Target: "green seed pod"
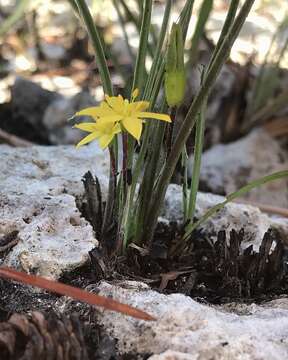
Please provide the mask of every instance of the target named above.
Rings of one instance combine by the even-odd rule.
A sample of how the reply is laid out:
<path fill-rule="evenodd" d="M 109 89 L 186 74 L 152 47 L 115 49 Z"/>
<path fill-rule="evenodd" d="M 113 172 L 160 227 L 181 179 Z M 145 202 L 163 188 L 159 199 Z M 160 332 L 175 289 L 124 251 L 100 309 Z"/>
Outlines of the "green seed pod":
<path fill-rule="evenodd" d="M 183 102 L 185 91 L 186 79 L 184 63 L 184 51 L 182 30 L 179 24 L 173 23 L 168 46 L 165 70 L 166 70 L 165 77 L 165 90 L 166 98 L 167 102 L 170 107 L 179 106 Z"/>

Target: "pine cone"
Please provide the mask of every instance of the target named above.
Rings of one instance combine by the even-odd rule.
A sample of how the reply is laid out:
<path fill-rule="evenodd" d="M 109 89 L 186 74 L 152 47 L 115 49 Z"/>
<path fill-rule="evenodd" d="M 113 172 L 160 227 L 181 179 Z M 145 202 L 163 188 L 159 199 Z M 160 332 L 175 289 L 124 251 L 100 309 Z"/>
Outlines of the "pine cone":
<path fill-rule="evenodd" d="M 53 314 L 46 317 L 41 313 L 35 311 L 28 315 L 14 313 L 7 322 L 0 322 L 0 352 L 2 360 L 78 360 L 88 360 L 87 352 L 80 323 L 76 316 L 71 316 L 70 318 L 64 317 L 60 318 Z"/>

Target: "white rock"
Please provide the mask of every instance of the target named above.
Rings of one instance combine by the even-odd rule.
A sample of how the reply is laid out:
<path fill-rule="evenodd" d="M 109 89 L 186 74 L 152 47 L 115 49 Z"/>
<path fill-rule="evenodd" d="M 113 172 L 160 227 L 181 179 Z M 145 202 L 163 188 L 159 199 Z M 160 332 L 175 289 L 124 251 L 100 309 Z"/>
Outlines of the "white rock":
<path fill-rule="evenodd" d="M 100 294 L 108 296 L 143 310 L 156 317 L 158 321 L 152 322 L 140 321 L 120 314 L 102 310 L 99 319 L 107 332 L 118 340 L 118 348 L 121 353 L 129 352 L 150 353 L 155 354 L 149 359 L 156 360 L 181 360 L 196 359 L 206 360 L 210 359 L 221 360 L 282 360 L 288 358 L 288 302 L 287 298 L 279 302 L 259 306 L 254 304 L 247 306 L 242 315 L 235 314 L 236 306 L 233 313 L 219 307 L 214 307 L 200 304 L 181 294 L 164 295 L 138 286 L 129 286 L 125 288 L 102 282 L 100 286 Z"/>
<path fill-rule="evenodd" d="M 88 252 L 97 245 L 97 241 L 94 236 L 92 228 L 88 222 L 82 217 L 76 206 L 74 197 L 68 194 L 64 194 L 49 198 L 42 195 L 17 196 L 9 195 L 6 206 L 0 208 L 1 217 L 0 224 L 0 232 L 6 234 L 14 230 L 19 231 L 18 236 L 18 243 L 7 256 L 4 263 L 14 268 L 22 269 L 29 273 L 34 273 L 51 278 L 57 279 L 64 271 L 72 270 L 77 267 L 84 264 L 88 259 Z"/>
<path fill-rule="evenodd" d="M 71 270 L 85 263 L 88 258 L 88 252 L 97 245 L 91 225 L 82 217 L 76 205 L 76 198 L 83 196 L 83 187 L 81 179 L 85 172 L 90 170 L 93 174 L 97 174 L 105 192 L 108 180 L 108 171 L 107 154 L 94 145 L 78 150 L 71 146 L 44 147 L 38 146 L 27 148 L 12 148 L 1 144 L 0 149 L 0 164 L 1 168 L 0 179 L 1 186 L 0 193 L 0 237 L 19 230 L 17 245 L 13 247 L 4 260 L 5 264 L 41 275 L 56 279 L 65 271 Z"/>
<path fill-rule="evenodd" d="M 187 354 L 181 352 L 169 350 L 168 350 L 161 354 L 153 355 L 150 358 L 149 356 L 149 360 L 195 360 L 199 359 L 197 355 Z"/>
<path fill-rule="evenodd" d="M 100 183 L 105 191 L 108 185 L 109 165 L 107 152 L 100 149 L 95 142 L 87 146 L 83 147 L 78 150 L 73 146 L 35 146 L 28 148 L 14 148 L 4 145 L 0 145 L 0 163 L 1 169 L 0 176 L 1 190 L 4 194 L 27 195 L 39 195 L 41 194 L 51 196 L 66 193 L 75 196 L 79 196 L 83 194 L 83 187 L 81 180 L 85 172 L 89 170 L 94 174 L 98 176 Z"/>
<path fill-rule="evenodd" d="M 256 129 L 245 137 L 230 144 L 222 144 L 214 146 L 203 154 L 200 180 L 210 192 L 226 195 L 239 189 L 251 181 L 284 169 L 288 169 L 288 158 L 275 139 L 263 130 Z M 288 183 L 287 179 L 281 179 L 267 184 L 251 191 L 244 198 L 265 204 L 273 205 L 287 208 L 288 204 Z"/>
<path fill-rule="evenodd" d="M 94 143 L 77 150 L 72 146 L 36 146 L 29 148 L 14 148 L 4 145 L 0 145 L 0 181 L 1 185 L 0 194 L 0 237 L 8 234 L 15 230 L 19 231 L 18 237 L 19 241 L 4 259 L 6 264 L 32 272 L 55 278 L 59 277 L 62 272 L 73 268 L 82 264 L 87 258 L 88 251 L 94 247 L 96 243 L 91 226 L 82 218 L 76 205 L 76 201 L 81 203 L 84 191 L 81 180 L 84 174 L 89 170 L 99 178 L 104 200 L 106 195 L 108 184 L 109 164 L 107 151 L 104 152 Z M 263 214 L 255 207 L 237 204 L 229 204 L 220 212 L 204 224 L 202 229 L 214 239 L 219 230 L 239 230 L 244 227 L 246 231 L 245 239 L 247 243 L 251 242 L 255 245 L 259 244 L 266 230 L 272 225 L 280 228 L 284 233 L 288 234 L 288 223 L 279 218 L 274 220 Z M 170 184 L 161 216 L 169 220 L 182 221 L 182 194 L 181 187 Z M 225 199 L 211 194 L 199 193 L 196 212 L 197 218 L 201 215 L 210 207 Z"/>

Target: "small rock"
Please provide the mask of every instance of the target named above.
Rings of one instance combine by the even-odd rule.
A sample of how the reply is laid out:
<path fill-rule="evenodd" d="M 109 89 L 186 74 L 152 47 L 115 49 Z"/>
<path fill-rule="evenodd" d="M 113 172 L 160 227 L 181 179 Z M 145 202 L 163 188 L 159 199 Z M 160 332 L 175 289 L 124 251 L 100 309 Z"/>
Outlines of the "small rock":
<path fill-rule="evenodd" d="M 217 194 L 226 195 L 239 189 L 251 181 L 284 169 L 288 169 L 288 158 L 275 139 L 263 130 L 256 129 L 244 138 L 230 144 L 222 144 L 214 146 L 203 154 L 200 178 L 201 186 L 207 191 Z M 249 200 L 257 202 L 286 208 L 288 205 L 288 183 L 287 179 L 281 179 L 264 185 L 251 191 L 243 197 Z M 191 164 L 190 170 L 193 168 Z M 191 157 L 191 163 L 193 162 Z"/>
<path fill-rule="evenodd" d="M 38 130 L 43 137 L 47 134 L 45 132 L 46 130 L 43 124 L 43 117 L 46 109 L 52 102 L 60 97 L 57 93 L 46 90 L 37 84 L 24 78 L 18 77 L 15 82 L 11 89 L 11 106 L 13 114 L 14 115 L 22 118 L 29 122 L 34 128 Z"/>
<path fill-rule="evenodd" d="M 55 43 L 50 43 L 43 41 L 42 41 L 40 45 L 41 46 L 41 50 L 43 53 L 46 59 L 52 61 L 59 61 L 65 58 L 66 52 L 65 48 L 59 44 Z"/>

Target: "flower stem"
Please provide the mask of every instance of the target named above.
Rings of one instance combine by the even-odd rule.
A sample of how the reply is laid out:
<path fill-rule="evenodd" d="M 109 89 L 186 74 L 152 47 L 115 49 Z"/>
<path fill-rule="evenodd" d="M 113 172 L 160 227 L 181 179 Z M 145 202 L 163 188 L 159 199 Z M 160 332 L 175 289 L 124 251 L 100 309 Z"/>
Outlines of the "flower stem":
<path fill-rule="evenodd" d="M 124 199 L 126 199 L 127 191 L 127 184 L 128 186 L 127 179 L 127 169 L 128 151 L 128 138 L 127 133 L 123 133 L 122 135 L 123 149 L 122 169 L 123 183 L 123 193 Z"/>
<path fill-rule="evenodd" d="M 110 168 L 109 183 L 107 199 L 105 209 L 104 216 L 101 233 L 101 241 L 106 249 L 113 249 L 113 243 L 108 246 L 107 239 L 108 230 L 113 222 L 113 216 L 115 208 L 116 197 L 117 181 L 117 172 L 115 154 L 112 146 L 109 147 L 110 159 Z"/>
<path fill-rule="evenodd" d="M 204 100 L 198 115 L 198 119 L 196 123 L 195 144 L 194 157 L 194 161 L 193 165 L 191 185 L 189 197 L 189 203 L 187 211 L 187 219 L 193 223 L 194 216 L 196 205 L 196 201 L 199 185 L 201 165 L 203 146 L 204 140 L 205 122 L 207 102 L 207 98 Z M 205 78 L 206 71 L 203 65 L 203 70 L 201 76 L 201 86 Z"/>
<path fill-rule="evenodd" d="M 189 203 L 187 215 L 188 220 L 193 223 L 194 216 L 196 205 L 196 200 L 199 186 L 200 172 L 204 138 L 205 124 L 205 117 L 207 100 L 205 100 L 201 108 L 198 118 L 196 126 L 195 145 L 194 160 L 192 176 L 191 186 L 189 198 Z"/>

